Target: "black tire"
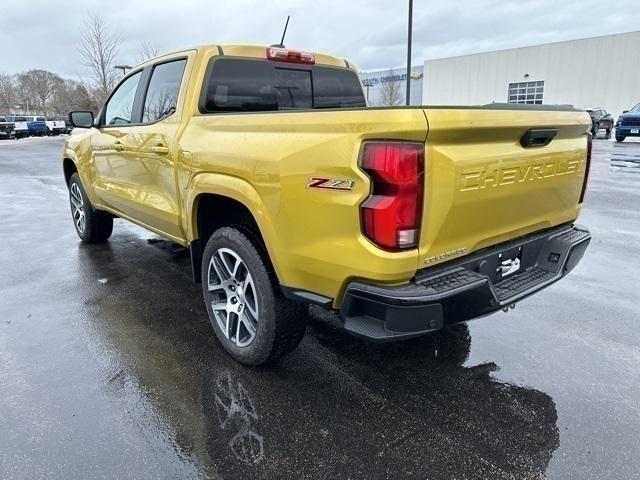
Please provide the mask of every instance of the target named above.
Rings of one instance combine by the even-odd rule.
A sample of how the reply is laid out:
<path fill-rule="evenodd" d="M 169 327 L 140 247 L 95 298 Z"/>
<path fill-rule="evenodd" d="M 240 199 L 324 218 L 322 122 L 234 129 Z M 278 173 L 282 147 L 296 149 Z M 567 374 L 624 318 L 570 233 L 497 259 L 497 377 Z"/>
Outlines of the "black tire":
<path fill-rule="evenodd" d="M 626 137 L 624 136 L 616 135 L 615 137 L 617 142 L 622 142 L 624 141 Z"/>
<path fill-rule="evenodd" d="M 613 129 L 609 128 L 606 130 L 606 134 L 605 139 L 609 140 L 611 138 L 612 130 Z"/>
<path fill-rule="evenodd" d="M 78 235 L 83 242 L 91 243 L 102 242 L 107 240 L 111 236 L 113 228 L 113 218 L 110 214 L 96 210 L 92 207 L 80 180 L 77 172 L 71 175 L 69 182 L 70 204 L 74 226 Z M 78 202 L 75 192 L 76 186 L 80 193 L 80 202 L 84 216 L 84 225 L 82 229 L 77 219 L 77 213 L 73 202 Z"/>
<path fill-rule="evenodd" d="M 593 139 L 596 139 L 598 131 L 599 131 L 599 123 L 598 125 L 597 123 L 593 125 L 592 134 Z"/>
<path fill-rule="evenodd" d="M 208 314 L 216 336 L 226 351 L 238 361 L 246 365 L 256 366 L 274 361 L 297 346 L 305 334 L 308 317 L 308 305 L 289 301 L 283 295 L 265 249 L 250 229 L 239 226 L 221 228 L 215 231 L 209 239 L 203 253 L 201 272 L 203 294 Z M 233 254 L 243 262 L 236 269 L 238 278 L 244 276 L 244 282 L 236 283 L 237 287 L 233 288 L 233 280 L 227 275 L 226 280 L 216 272 L 226 267 L 220 265 L 221 248 L 224 255 L 234 260 Z M 239 303 L 245 305 L 243 313 L 229 313 L 229 310 L 218 310 L 218 317 L 214 314 L 213 303 L 233 308 L 232 302 L 234 293 L 238 296 L 248 294 L 249 288 L 240 294 L 240 285 L 246 285 L 246 277 L 250 275 L 253 293 L 243 298 Z M 239 327 L 241 314 L 246 318 L 254 319 L 249 307 L 250 303 L 254 304 L 254 308 L 258 313 L 251 340 L 246 340 L 252 333 L 243 324 Z M 214 285 L 221 285 L 225 280 L 235 292 L 218 287 L 210 292 L 210 277 Z M 218 321 L 228 325 L 227 330 L 231 332 L 228 338 Z M 218 268 L 209 266 L 215 254 Z M 244 338 L 239 338 L 241 329 L 245 330 Z M 242 346 L 238 346 L 244 341 L 249 343 Z"/>

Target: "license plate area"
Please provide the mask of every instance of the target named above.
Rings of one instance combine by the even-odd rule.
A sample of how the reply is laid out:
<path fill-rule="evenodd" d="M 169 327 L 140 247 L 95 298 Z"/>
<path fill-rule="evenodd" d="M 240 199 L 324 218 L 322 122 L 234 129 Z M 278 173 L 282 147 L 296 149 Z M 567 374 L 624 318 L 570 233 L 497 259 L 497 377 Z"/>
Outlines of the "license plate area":
<path fill-rule="evenodd" d="M 498 254 L 496 273 L 496 278 L 498 281 L 513 275 L 520 271 L 521 271 L 522 261 L 522 246 L 518 246 L 504 251 Z"/>

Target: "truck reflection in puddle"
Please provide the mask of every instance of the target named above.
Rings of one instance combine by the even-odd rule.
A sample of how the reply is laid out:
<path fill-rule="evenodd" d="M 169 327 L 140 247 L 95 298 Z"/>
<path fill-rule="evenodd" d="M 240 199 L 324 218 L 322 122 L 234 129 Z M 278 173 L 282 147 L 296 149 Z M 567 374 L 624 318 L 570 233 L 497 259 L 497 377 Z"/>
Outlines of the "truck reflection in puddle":
<path fill-rule="evenodd" d="M 228 444 L 236 459 L 248 464 L 257 464 L 264 458 L 264 446 L 263 437 L 254 431 L 257 427 L 258 416 L 249 395 L 240 382 L 233 380 L 231 373 L 225 373 L 218 376 L 216 382 L 217 392 L 214 396 L 216 404 L 217 415 L 220 427 L 223 431 L 234 433 Z"/>

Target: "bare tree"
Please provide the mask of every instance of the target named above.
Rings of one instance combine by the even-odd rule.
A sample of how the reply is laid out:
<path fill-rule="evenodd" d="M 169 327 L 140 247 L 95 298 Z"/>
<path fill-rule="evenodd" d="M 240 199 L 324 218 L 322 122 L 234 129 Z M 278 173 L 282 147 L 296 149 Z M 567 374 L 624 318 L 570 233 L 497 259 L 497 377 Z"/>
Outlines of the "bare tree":
<path fill-rule="evenodd" d="M 156 44 L 154 42 L 145 40 L 141 42 L 138 51 L 138 63 L 142 63 L 146 61 L 155 57 L 159 56 L 160 52 L 160 47 Z"/>
<path fill-rule="evenodd" d="M 57 89 L 61 87 L 64 83 L 61 77 L 51 72 L 44 70 L 32 70 L 22 73 L 18 77 L 20 84 L 26 95 L 30 98 L 33 105 L 39 108 L 42 113 L 47 113 L 48 103 L 55 93 Z"/>
<path fill-rule="evenodd" d="M 0 76 L 0 111 L 5 112 L 9 112 L 14 109 L 18 101 L 19 94 L 17 80 L 15 75 L 3 73 Z"/>
<path fill-rule="evenodd" d="M 87 17 L 85 26 L 78 49 L 81 56 L 81 62 L 88 70 L 95 87 L 100 102 L 105 100 L 114 86 L 116 82 L 117 77 L 114 70 L 114 60 L 118 53 L 120 42 L 120 36 L 110 30 L 108 25 L 101 15 L 93 14 Z"/>
<path fill-rule="evenodd" d="M 392 70 L 389 70 L 384 82 L 382 84 L 380 101 L 383 106 L 397 106 L 402 104 L 401 86 L 401 82 L 396 79 Z"/>
<path fill-rule="evenodd" d="M 77 80 L 65 79 L 62 85 L 56 91 L 50 103 L 50 107 L 55 113 L 65 115 L 74 110 L 88 110 L 96 113 L 99 107 L 87 88 L 81 81 Z"/>

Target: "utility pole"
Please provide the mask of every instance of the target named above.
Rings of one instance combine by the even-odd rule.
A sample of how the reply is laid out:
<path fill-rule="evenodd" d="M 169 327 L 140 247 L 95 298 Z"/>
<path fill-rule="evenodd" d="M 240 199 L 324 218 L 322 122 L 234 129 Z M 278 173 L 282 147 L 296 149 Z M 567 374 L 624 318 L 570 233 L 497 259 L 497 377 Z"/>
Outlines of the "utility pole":
<path fill-rule="evenodd" d="M 410 105 L 410 93 L 411 71 L 412 32 L 412 22 L 413 4 L 413 0 L 409 0 L 408 13 L 408 35 L 407 58 L 407 64 L 406 87 L 406 106 Z"/>
<path fill-rule="evenodd" d="M 131 69 L 132 67 L 128 65 L 117 65 L 112 68 L 116 69 L 121 70 L 123 74 L 123 78 L 126 74 L 126 71 Z"/>

